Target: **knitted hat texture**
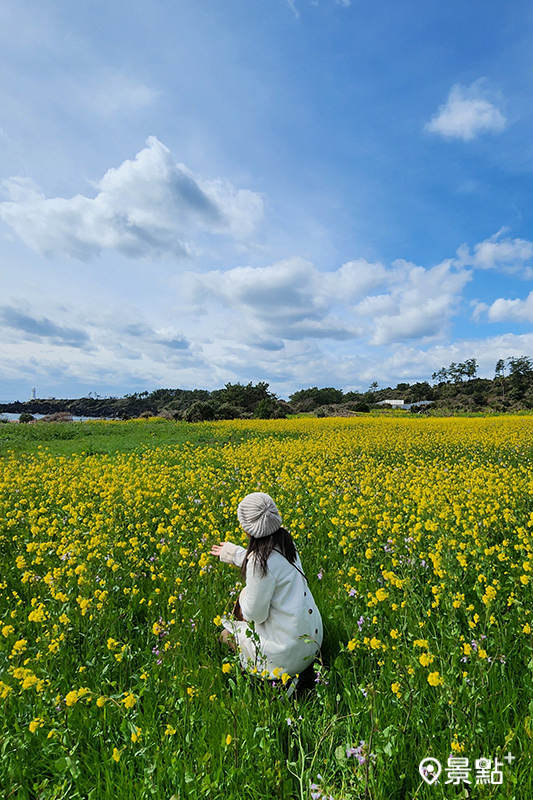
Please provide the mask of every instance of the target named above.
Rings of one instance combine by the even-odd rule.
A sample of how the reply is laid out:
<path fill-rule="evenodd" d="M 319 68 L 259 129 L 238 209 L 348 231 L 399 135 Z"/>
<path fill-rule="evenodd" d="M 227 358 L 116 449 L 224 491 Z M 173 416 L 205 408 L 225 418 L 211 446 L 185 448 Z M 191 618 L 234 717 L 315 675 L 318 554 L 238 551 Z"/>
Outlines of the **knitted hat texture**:
<path fill-rule="evenodd" d="M 246 496 L 240 503 L 237 510 L 237 514 L 239 522 L 246 533 L 255 538 L 267 537 L 279 529 L 282 525 L 282 520 L 278 510 L 273 500 L 268 494 L 261 492 L 255 492 Z"/>

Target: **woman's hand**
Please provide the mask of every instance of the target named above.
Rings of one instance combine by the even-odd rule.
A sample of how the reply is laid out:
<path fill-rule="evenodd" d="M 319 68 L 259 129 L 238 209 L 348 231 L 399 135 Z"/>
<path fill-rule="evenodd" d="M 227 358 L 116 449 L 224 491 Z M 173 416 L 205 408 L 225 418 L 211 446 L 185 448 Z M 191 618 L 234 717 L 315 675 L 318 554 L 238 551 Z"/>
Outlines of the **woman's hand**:
<path fill-rule="evenodd" d="M 213 545 L 210 551 L 210 554 L 219 557 L 222 550 L 222 548 L 225 543 L 223 542 L 217 545 Z"/>

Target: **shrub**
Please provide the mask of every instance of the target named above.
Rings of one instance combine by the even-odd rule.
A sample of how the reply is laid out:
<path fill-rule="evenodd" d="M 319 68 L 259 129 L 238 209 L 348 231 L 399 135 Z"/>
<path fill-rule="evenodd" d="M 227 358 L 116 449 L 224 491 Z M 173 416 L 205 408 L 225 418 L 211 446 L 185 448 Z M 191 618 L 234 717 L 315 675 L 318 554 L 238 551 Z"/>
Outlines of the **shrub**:
<path fill-rule="evenodd" d="M 72 415 L 67 412 L 54 412 L 56 413 L 49 414 L 42 417 L 38 422 L 72 422 Z"/>

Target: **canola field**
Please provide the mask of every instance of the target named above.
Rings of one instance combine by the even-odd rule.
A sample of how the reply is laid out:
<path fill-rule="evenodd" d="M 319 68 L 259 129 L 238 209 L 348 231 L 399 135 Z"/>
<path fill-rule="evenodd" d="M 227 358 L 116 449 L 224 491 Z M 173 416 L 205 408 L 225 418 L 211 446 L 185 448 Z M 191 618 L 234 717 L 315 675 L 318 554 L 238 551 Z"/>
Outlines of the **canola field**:
<path fill-rule="evenodd" d="M 0 797 L 16 800 L 126 800 L 201 798 L 368 800 L 460 797 L 533 798 L 533 417 L 464 418 L 371 418 L 220 422 L 196 425 L 188 442 L 186 423 L 159 422 L 177 441 L 162 446 L 142 437 L 142 423 L 105 423 L 113 433 L 136 424 L 142 443 L 132 451 L 57 453 L 43 445 L 27 452 L 3 451 L 0 458 Z M 220 617 L 230 610 L 240 585 L 240 573 L 207 554 L 214 543 L 225 540 L 246 543 L 235 514 L 243 495 L 258 490 L 271 493 L 296 541 L 311 588 L 324 619 L 325 637 L 312 691 L 291 694 L 286 674 L 274 682 L 240 674 L 237 660 L 218 644 Z"/>

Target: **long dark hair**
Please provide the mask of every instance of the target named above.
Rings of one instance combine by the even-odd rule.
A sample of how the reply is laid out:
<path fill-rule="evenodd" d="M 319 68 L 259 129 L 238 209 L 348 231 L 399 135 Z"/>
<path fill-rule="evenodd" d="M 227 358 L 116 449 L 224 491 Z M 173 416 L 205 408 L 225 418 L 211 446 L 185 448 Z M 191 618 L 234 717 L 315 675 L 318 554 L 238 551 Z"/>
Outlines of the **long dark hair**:
<path fill-rule="evenodd" d="M 293 540 L 289 532 L 285 528 L 281 527 L 269 536 L 259 538 L 251 537 L 250 538 L 241 569 L 241 573 L 244 578 L 246 577 L 246 568 L 249 557 L 254 553 L 255 557 L 254 569 L 258 570 L 260 577 L 264 577 L 267 573 L 268 569 L 268 559 L 273 550 L 279 551 L 291 564 L 295 563 L 297 555 L 297 551 Z"/>

